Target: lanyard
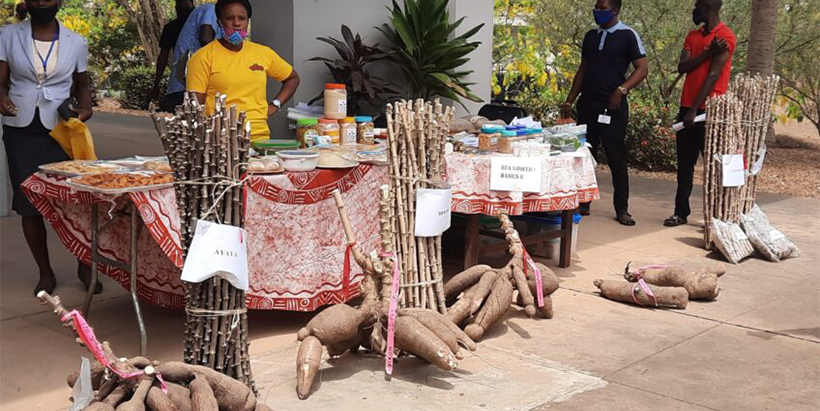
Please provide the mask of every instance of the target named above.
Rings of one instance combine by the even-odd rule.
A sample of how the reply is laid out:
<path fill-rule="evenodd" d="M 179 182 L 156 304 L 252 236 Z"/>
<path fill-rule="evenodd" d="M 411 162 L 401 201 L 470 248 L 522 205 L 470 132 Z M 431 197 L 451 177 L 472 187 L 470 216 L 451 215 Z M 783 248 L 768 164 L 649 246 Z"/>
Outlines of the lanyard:
<path fill-rule="evenodd" d="M 38 57 L 43 65 L 43 70 L 44 82 L 47 77 L 47 72 L 48 62 L 53 51 L 55 44 L 59 39 L 59 25 L 56 30 L 47 54 L 44 60 L 39 49 L 36 44 L 36 38 L 34 38 L 34 34 L 32 30 L 32 37 L 34 41 L 34 47 Z"/>

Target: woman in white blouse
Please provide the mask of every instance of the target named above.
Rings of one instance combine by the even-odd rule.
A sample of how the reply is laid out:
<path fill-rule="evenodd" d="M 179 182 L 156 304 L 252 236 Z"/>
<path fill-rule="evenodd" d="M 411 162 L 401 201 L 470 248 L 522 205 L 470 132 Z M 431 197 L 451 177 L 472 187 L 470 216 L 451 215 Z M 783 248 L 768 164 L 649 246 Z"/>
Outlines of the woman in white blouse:
<path fill-rule="evenodd" d="M 70 159 L 60 146 L 49 134 L 58 122 L 58 108 L 73 95 L 79 104 L 70 110 L 83 122 L 92 117 L 92 101 L 87 69 L 87 46 L 84 38 L 70 31 L 57 21 L 56 15 L 62 5 L 62 0 L 25 0 L 30 20 L 4 27 L 0 35 L 0 113 L 3 117 L 3 139 L 8 157 L 9 173 L 13 186 L 13 208 L 22 218 L 23 233 L 39 269 L 39 280 L 34 294 L 42 290 L 52 293 L 57 282 L 49 260 L 45 224 L 42 216 L 21 191 L 20 184 L 37 171 L 40 165 Z M 81 263 L 78 266 L 78 277 L 87 287 L 90 282 L 90 268 Z"/>

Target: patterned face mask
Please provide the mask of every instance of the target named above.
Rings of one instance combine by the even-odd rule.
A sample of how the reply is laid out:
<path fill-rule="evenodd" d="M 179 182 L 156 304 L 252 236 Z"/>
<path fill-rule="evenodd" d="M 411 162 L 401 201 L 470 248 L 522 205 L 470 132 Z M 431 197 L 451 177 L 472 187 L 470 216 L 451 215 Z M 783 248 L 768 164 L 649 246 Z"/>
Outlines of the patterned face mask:
<path fill-rule="evenodd" d="M 225 27 L 223 30 L 223 38 L 229 42 L 234 45 L 241 45 L 248 36 L 248 30 L 246 29 L 239 30 Z"/>

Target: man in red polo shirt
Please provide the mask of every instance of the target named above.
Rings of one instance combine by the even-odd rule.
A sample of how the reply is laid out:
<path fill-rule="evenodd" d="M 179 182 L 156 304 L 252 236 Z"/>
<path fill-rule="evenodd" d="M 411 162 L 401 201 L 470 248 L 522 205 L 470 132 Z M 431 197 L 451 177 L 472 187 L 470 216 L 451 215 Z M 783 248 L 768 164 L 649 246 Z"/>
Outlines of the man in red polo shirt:
<path fill-rule="evenodd" d="M 720 21 L 721 0 L 697 0 L 693 12 L 693 22 L 698 26 L 703 23 L 703 27 L 692 31 L 686 37 L 678 68 L 679 73 L 686 74 L 678 120 L 684 123 L 685 128 L 677 133 L 678 172 L 677 177 L 678 185 L 674 215 L 664 221 L 664 225 L 671 227 L 687 224 L 690 213 L 689 198 L 692 191 L 695 166 L 699 156 L 704 148 L 706 131 L 704 122 L 695 122 L 696 117 L 705 112 L 705 103 L 709 97 L 726 93 L 728 89 L 732 64 L 732 58 L 736 45 L 736 37 L 732 30 Z"/>

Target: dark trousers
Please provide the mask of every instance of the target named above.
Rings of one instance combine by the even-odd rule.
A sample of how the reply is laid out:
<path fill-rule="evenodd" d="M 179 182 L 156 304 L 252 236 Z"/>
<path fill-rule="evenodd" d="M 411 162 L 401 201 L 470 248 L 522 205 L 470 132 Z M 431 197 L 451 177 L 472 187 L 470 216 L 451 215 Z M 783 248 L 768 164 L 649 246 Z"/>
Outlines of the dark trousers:
<path fill-rule="evenodd" d="M 700 122 L 691 127 L 677 132 L 676 144 L 677 148 L 677 179 L 678 185 L 675 206 L 675 215 L 686 218 L 691 214 L 689 201 L 693 188 L 693 181 L 696 163 L 704 149 L 706 130 L 705 122 Z M 681 107 L 676 121 L 681 122 L 689 110 L 689 108 Z M 706 110 L 697 110 L 698 115 L 703 114 Z"/>
<path fill-rule="evenodd" d="M 160 111 L 170 113 L 175 113 L 176 107 L 182 105 L 184 101 L 185 92 L 180 92 L 176 93 L 166 94 L 160 103 Z"/>
<path fill-rule="evenodd" d="M 588 101 L 582 98 L 578 104 L 578 123 L 587 125 L 587 139 L 592 147 L 592 153 L 597 161 L 600 148 L 604 149 L 607 162 L 611 171 L 614 190 L 614 207 L 617 214 L 628 213 L 629 190 L 629 180 L 627 162 L 627 151 L 625 143 L 627 127 L 629 119 L 629 105 L 626 97 L 622 101 L 621 107 L 616 111 L 608 110 L 605 114 L 612 117 L 609 125 L 598 123 L 599 115 L 604 114 L 608 103 L 604 102 Z"/>

